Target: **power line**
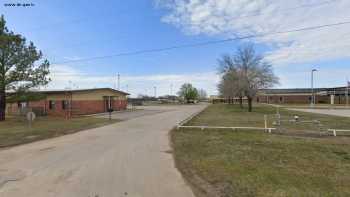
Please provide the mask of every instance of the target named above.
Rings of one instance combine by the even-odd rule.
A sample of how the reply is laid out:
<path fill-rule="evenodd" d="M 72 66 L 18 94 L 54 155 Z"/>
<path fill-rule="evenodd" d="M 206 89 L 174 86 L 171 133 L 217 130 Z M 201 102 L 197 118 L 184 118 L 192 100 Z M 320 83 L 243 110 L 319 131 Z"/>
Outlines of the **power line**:
<path fill-rule="evenodd" d="M 338 26 L 343 25 L 350 24 L 350 21 L 344 21 L 346 22 L 341 22 L 322 25 L 314 26 L 284 31 L 276 31 L 274 32 L 257 34 L 238 37 L 219 40 L 213 41 L 203 42 L 192 44 L 177 45 L 168 47 L 152 49 L 141 50 L 130 52 L 119 53 L 101 56 L 97 56 L 88 58 L 83 58 L 76 60 L 65 61 L 53 63 L 54 64 L 62 64 L 79 62 L 83 62 L 101 59 L 112 58 L 110 57 L 131 56 L 149 53 L 153 53 L 172 50 L 183 48 L 191 48 L 204 46 L 218 44 L 222 43 L 248 39 L 255 38 L 264 37 L 272 35 L 284 34 L 288 33 L 292 33 L 304 31 L 308 31 L 330 27 Z"/>
<path fill-rule="evenodd" d="M 62 21 L 49 24 L 45 25 L 38 26 L 33 28 L 30 28 L 29 31 L 37 31 L 50 28 L 53 27 L 53 28 L 57 28 L 57 26 L 60 26 L 68 24 L 75 24 L 84 22 L 88 20 L 88 18 L 78 18 L 80 19 L 75 19 L 66 21 Z"/>
<path fill-rule="evenodd" d="M 51 27 L 51 26 L 55 28 L 58 26 L 62 26 L 67 24 L 69 25 L 79 23 L 85 23 L 83 22 L 94 20 L 87 17 L 83 18 L 75 19 L 68 21 L 63 21 L 51 24 L 40 26 L 30 29 L 30 31 L 34 31 L 38 30 L 47 29 Z M 273 12 L 280 13 L 286 12 L 290 11 L 303 8 L 317 7 L 322 5 L 334 3 L 339 0 L 331 0 L 329 1 L 325 1 L 317 3 L 305 4 L 298 6 L 289 8 L 279 9 L 278 9 Z M 258 16 L 265 15 L 269 13 L 258 11 L 252 11 L 250 12 L 246 12 L 247 14 L 232 18 L 230 19 L 232 20 L 241 19 Z M 71 44 L 70 47 L 83 46 L 87 44 L 91 43 L 91 40 L 88 41 L 80 42 L 79 43 Z M 106 41 L 112 41 L 115 39 L 110 39 Z M 57 48 L 53 50 L 53 51 L 57 50 Z M 114 23 L 109 23 L 112 24 L 116 24 Z"/>
<path fill-rule="evenodd" d="M 303 8 L 316 7 L 327 4 L 335 3 L 335 2 L 339 0 L 333 0 L 329 1 L 325 1 L 317 3 L 306 4 L 294 7 L 281 9 L 274 11 L 277 12 L 284 12 L 299 9 Z M 253 11 L 249 13 L 257 13 L 255 14 L 242 15 L 237 17 L 231 18 L 232 19 L 241 19 L 251 17 L 259 16 L 268 14 L 269 13 L 258 11 Z"/>

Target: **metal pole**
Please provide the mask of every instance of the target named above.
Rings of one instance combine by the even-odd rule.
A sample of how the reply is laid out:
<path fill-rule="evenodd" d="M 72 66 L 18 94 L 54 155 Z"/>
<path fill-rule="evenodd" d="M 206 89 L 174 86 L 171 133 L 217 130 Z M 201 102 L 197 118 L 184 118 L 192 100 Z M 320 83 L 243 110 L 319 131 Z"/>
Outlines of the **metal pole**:
<path fill-rule="evenodd" d="M 313 93 L 313 71 L 312 69 L 311 76 L 311 108 L 315 107 L 314 106 L 313 103 L 314 105 L 313 98 L 314 100 Z"/>
<path fill-rule="evenodd" d="M 173 93 L 173 84 L 171 84 L 170 87 L 170 95 L 174 94 Z"/>
<path fill-rule="evenodd" d="M 346 106 L 348 109 L 349 105 L 349 81 L 347 77 L 346 90 L 345 92 L 346 96 Z"/>
<path fill-rule="evenodd" d="M 314 79 L 313 74 L 316 70 L 317 71 L 316 69 L 312 69 L 311 74 L 311 95 L 312 93 L 311 98 L 311 107 L 313 108 L 315 104 L 315 100 L 314 87 L 314 81 L 313 77 Z"/>
<path fill-rule="evenodd" d="M 120 74 L 118 72 L 117 79 L 117 84 L 118 86 L 117 85 L 119 91 L 120 89 Z"/>
<path fill-rule="evenodd" d="M 156 89 L 157 89 L 155 85 L 154 87 L 154 96 L 156 99 L 157 95 Z"/>
<path fill-rule="evenodd" d="M 267 132 L 267 125 L 268 127 L 267 120 L 267 115 L 264 115 L 264 124 L 265 132 Z"/>

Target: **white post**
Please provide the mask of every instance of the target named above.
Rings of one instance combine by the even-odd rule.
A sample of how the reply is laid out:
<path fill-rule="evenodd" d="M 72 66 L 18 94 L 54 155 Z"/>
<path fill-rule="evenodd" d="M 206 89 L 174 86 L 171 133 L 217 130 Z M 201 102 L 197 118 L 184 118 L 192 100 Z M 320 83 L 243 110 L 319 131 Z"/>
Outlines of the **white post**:
<path fill-rule="evenodd" d="M 311 105 L 310 103 L 311 108 L 313 108 L 315 104 L 315 100 L 314 87 L 314 72 L 318 71 L 316 69 L 312 69 L 311 74 Z"/>
<path fill-rule="evenodd" d="M 334 100 L 335 96 L 333 95 L 331 95 L 331 105 L 334 105 Z"/>
<path fill-rule="evenodd" d="M 347 78 L 346 91 L 345 90 L 346 98 L 346 106 L 348 109 L 349 105 L 349 82 Z"/>
<path fill-rule="evenodd" d="M 311 73 L 311 108 L 315 107 L 314 106 L 314 103 L 313 98 L 314 100 L 313 95 L 313 70 Z"/>
<path fill-rule="evenodd" d="M 264 115 L 264 120 L 265 132 L 267 132 L 267 115 Z"/>

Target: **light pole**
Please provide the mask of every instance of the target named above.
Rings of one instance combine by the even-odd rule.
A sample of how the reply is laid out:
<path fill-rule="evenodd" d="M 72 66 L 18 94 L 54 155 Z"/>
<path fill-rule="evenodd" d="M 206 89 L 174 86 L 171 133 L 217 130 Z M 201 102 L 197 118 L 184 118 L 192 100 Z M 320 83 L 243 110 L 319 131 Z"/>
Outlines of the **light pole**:
<path fill-rule="evenodd" d="M 346 96 L 346 108 L 350 107 L 349 106 L 349 89 L 350 83 L 348 78 L 346 78 L 346 83 L 347 81 L 346 86 L 345 94 Z"/>
<path fill-rule="evenodd" d="M 313 76 L 315 71 L 316 73 L 317 69 L 312 69 L 311 74 L 311 95 L 312 93 L 311 98 L 311 105 L 309 105 L 313 108 L 315 104 L 315 100 L 314 87 L 314 78 Z"/>
<path fill-rule="evenodd" d="M 171 84 L 170 87 L 170 95 L 172 95 L 173 91 L 173 84 Z"/>
<path fill-rule="evenodd" d="M 156 99 L 157 95 L 157 88 L 158 87 L 154 86 L 154 96 Z"/>
<path fill-rule="evenodd" d="M 120 74 L 118 72 L 117 77 L 117 87 L 118 89 L 116 90 L 120 90 Z"/>

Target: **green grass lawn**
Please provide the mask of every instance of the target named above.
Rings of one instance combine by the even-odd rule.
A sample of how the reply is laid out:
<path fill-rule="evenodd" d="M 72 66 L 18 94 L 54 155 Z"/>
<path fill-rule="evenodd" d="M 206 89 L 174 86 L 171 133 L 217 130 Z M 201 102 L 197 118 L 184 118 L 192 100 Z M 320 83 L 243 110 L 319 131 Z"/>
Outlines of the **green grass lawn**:
<path fill-rule="evenodd" d="M 303 137 L 290 135 L 270 134 L 259 131 L 237 131 L 221 130 L 179 129 L 171 132 L 177 166 L 193 187 L 197 196 L 267 196 L 271 197 L 288 196 L 350 196 L 350 137 Z M 230 126 L 239 125 L 262 126 L 263 114 L 275 113 L 275 109 L 267 106 L 258 106 L 255 112 L 249 113 L 235 106 L 222 104 L 210 105 L 204 112 L 187 124 L 192 125 L 207 125 Z M 345 118 L 305 113 L 299 113 L 304 118 L 316 118 L 320 119 L 330 126 L 350 126 L 350 118 Z M 286 116 L 296 113 L 281 109 L 281 114 Z M 291 124 L 285 132 L 292 132 L 295 125 Z"/>
<path fill-rule="evenodd" d="M 5 122 L 0 122 L 0 148 L 22 144 L 49 138 L 63 135 L 72 133 L 86 129 L 98 127 L 117 122 L 114 120 L 109 121 L 108 119 L 89 117 L 83 117 L 75 118 L 68 120 L 62 118 L 52 117 L 38 117 L 34 122 L 30 129 L 27 121 L 23 118 L 18 118 L 8 117 Z"/>
<path fill-rule="evenodd" d="M 277 127 L 272 123 L 277 120 L 275 115 L 277 110 L 276 108 L 268 105 L 259 105 L 254 107 L 253 112 L 247 112 L 247 109 L 240 109 L 237 105 L 221 104 L 216 104 L 209 107 L 198 116 L 191 120 L 187 125 L 212 126 L 231 126 L 264 127 L 264 115 L 267 115 L 268 119 L 268 127 Z M 280 128 L 282 132 L 290 134 L 314 134 L 319 135 L 319 125 L 311 123 L 295 123 L 287 121 L 292 120 L 294 115 L 298 115 L 300 121 L 308 121 L 317 120 L 321 122 L 321 127 L 324 131 L 328 129 L 350 129 L 350 118 L 325 115 L 304 112 L 292 111 L 280 107 L 279 112 L 282 120 Z"/>
<path fill-rule="evenodd" d="M 336 104 L 330 105 L 332 104 L 315 104 L 313 108 L 316 109 L 348 109 L 348 105 L 347 107 L 346 104 Z M 279 106 L 289 108 L 302 108 L 300 109 L 310 108 L 310 104 L 278 104 Z"/>

